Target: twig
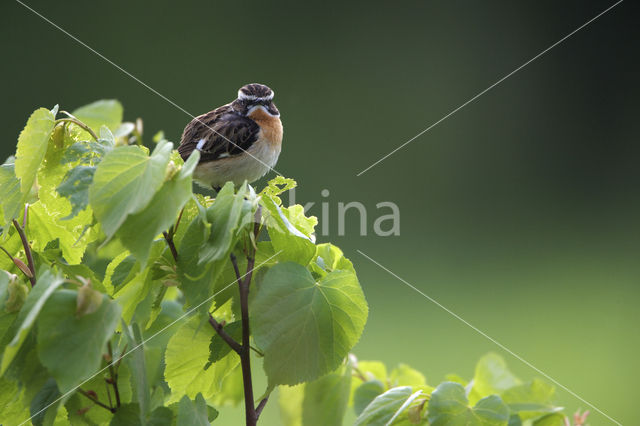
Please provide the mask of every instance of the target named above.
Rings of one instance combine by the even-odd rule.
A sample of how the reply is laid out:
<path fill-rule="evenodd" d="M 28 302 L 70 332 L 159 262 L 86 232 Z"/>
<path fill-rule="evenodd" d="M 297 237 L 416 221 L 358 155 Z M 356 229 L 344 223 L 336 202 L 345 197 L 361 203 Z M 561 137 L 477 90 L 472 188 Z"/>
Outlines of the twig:
<path fill-rule="evenodd" d="M 162 233 L 169 247 L 173 257 L 176 262 L 178 259 L 178 253 L 173 240 L 173 235 L 166 231 Z"/>
<path fill-rule="evenodd" d="M 108 351 L 110 358 L 109 364 L 108 364 L 110 376 L 110 382 L 113 387 L 116 401 L 116 407 L 120 407 L 121 405 L 120 397 L 119 392 L 117 381 L 118 381 L 118 377 L 117 368 L 114 368 L 113 357 L 111 342 L 110 341 L 107 343 L 108 347 Z M 119 367 L 119 361 L 118 364 Z"/>
<path fill-rule="evenodd" d="M 109 402 L 109 406 L 112 408 L 113 406 L 109 389 L 108 383 L 105 380 L 105 388 Z"/>
<path fill-rule="evenodd" d="M 61 122 L 69 122 L 77 125 L 87 132 L 92 136 L 95 141 L 98 141 L 99 138 L 91 128 L 76 118 L 75 117 L 71 117 L 69 118 L 64 118 L 58 119 L 57 118 L 56 123 Z"/>
<path fill-rule="evenodd" d="M 89 399 L 97 405 L 104 408 L 112 413 L 116 413 L 116 409 L 108 406 L 100 401 L 93 397 L 90 393 L 78 388 L 78 392 L 83 395 Z"/>
<path fill-rule="evenodd" d="M 23 229 L 18 222 L 14 218 L 13 223 L 21 239 L 25 252 L 27 258 L 28 264 L 29 269 L 33 277 L 29 277 L 32 287 L 36 285 L 36 278 L 35 267 L 30 246 L 25 233 Z"/>
<path fill-rule="evenodd" d="M 268 401 L 270 395 L 268 394 L 260 401 L 256 409 L 256 420 L 258 419 L 265 406 Z"/>
<path fill-rule="evenodd" d="M 223 325 L 216 321 L 210 313 L 209 316 L 209 322 L 215 330 L 220 336 L 236 353 L 240 355 L 242 351 L 241 345 L 227 333 L 223 330 Z"/>

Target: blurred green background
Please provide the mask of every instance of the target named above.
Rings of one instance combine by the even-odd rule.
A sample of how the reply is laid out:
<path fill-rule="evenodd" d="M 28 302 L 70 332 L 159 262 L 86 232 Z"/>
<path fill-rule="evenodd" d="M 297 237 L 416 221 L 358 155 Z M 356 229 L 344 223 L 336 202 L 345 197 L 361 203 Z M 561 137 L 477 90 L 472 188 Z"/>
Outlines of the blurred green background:
<path fill-rule="evenodd" d="M 298 201 L 316 201 L 310 213 L 320 215 L 320 202 L 329 202 L 330 235 L 318 239 L 338 243 L 355 263 L 371 309 L 366 331 L 354 351 L 360 359 L 382 359 L 390 366 L 403 361 L 423 371 L 433 385 L 451 371 L 470 378 L 475 361 L 488 350 L 501 353 L 524 380 L 539 375 L 357 253 L 358 248 L 624 424 L 640 424 L 640 414 L 635 406 L 639 366 L 640 182 L 637 100 L 640 95 L 638 47 L 640 32 L 632 2 L 625 2 L 359 178 L 357 173 L 615 2 L 601 1 L 444 1 L 347 3 L 170 1 L 52 2 L 30 0 L 29 5 L 196 116 L 233 99 L 238 87 L 249 82 L 265 82 L 275 90 L 285 129 L 284 149 L 276 169 L 299 182 Z M 2 105 L 1 158 L 10 155 L 28 115 L 37 107 L 57 104 L 68 110 L 101 98 L 117 98 L 125 105 L 125 119 L 144 118 L 147 140 L 160 128 L 176 142 L 189 117 L 14 1 L 4 1 L 0 7 Z M 401 236 L 381 238 L 371 232 L 379 201 L 394 201 L 401 210 Z M 360 236 L 357 216 L 351 212 L 345 236 L 337 236 L 337 202 L 360 201 L 368 208 L 368 236 Z M 557 402 L 572 411 L 590 407 L 558 388 Z M 241 424 L 241 409 L 224 409 L 225 424 Z M 277 405 L 269 403 L 263 424 L 278 425 Z M 596 412 L 590 418 L 592 425 L 612 424 Z"/>

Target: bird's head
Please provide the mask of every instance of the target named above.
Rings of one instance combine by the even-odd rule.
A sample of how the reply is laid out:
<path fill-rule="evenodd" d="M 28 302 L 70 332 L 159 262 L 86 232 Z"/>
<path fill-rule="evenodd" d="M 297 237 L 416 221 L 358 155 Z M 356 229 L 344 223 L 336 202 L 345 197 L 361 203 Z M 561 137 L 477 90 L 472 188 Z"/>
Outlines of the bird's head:
<path fill-rule="evenodd" d="M 265 85 L 256 83 L 252 83 L 241 87 L 238 91 L 238 97 L 232 104 L 235 110 L 243 115 L 248 116 L 260 109 L 270 116 L 275 117 L 279 117 L 279 111 L 273 102 L 274 93 L 272 89 Z"/>

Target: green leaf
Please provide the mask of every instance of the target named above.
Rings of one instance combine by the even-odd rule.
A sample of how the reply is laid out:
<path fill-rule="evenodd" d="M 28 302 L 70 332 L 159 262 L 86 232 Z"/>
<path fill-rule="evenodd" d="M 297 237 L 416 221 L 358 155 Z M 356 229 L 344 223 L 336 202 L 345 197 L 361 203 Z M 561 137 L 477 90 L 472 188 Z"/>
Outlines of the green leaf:
<path fill-rule="evenodd" d="M 140 418 L 140 411 L 139 407 L 137 403 L 131 403 L 127 404 L 124 404 L 119 407 L 114 415 L 111 420 L 110 426 L 137 426 L 141 425 Z"/>
<path fill-rule="evenodd" d="M 209 347 L 209 356 L 208 361 L 204 368 L 206 370 L 213 363 L 218 361 L 231 352 L 231 347 L 222 339 L 218 333 L 215 333 L 211 339 Z M 226 333 L 239 343 L 242 337 L 242 321 L 235 321 L 224 326 L 223 328 Z"/>
<path fill-rule="evenodd" d="M 214 202 L 207 210 L 207 221 L 212 224 L 210 236 L 200 251 L 199 262 L 201 264 L 210 262 L 226 258 L 235 240 L 236 233 L 235 232 L 239 224 L 244 198 L 246 191 L 246 184 L 239 189 L 237 195 L 234 191 L 234 185 L 229 181 L 221 190 L 218 194 Z"/>
<path fill-rule="evenodd" d="M 469 395 L 469 401 L 473 404 L 482 398 L 494 394 L 499 394 L 508 389 L 521 383 L 521 382 L 508 368 L 503 358 L 495 353 L 489 353 L 481 358 L 476 365 L 474 377 L 472 383 L 472 389 Z"/>
<path fill-rule="evenodd" d="M 30 417 L 29 405 L 29 401 L 25 400 L 25 387 L 19 387 L 17 382 L 10 381 L 3 377 L 4 378 L 0 378 L 0 407 L 2 407 L 2 421 L 7 425 L 20 424 Z"/>
<path fill-rule="evenodd" d="M 180 401 L 178 406 L 177 425 L 204 426 L 210 426 L 210 421 L 209 421 L 207 405 L 205 400 L 201 393 L 198 393 L 194 401 L 185 395 Z"/>
<path fill-rule="evenodd" d="M 38 354 L 42 363 L 56 380 L 61 392 L 67 392 L 89 377 L 98 372 L 107 341 L 111 338 L 120 317 L 120 307 L 105 295 L 102 303 L 96 312 L 80 317 L 76 317 L 76 310 L 78 291 L 60 290 L 52 295 L 43 308 L 38 319 L 38 332 L 37 336 Z M 73 347 L 73 351 L 68 350 Z"/>
<path fill-rule="evenodd" d="M 15 165 L 12 163 L 5 163 L 0 168 L 0 204 L 2 207 L 4 218 L 3 224 L 9 224 L 14 218 L 18 217 L 23 209 L 25 198 L 20 189 L 20 181 L 15 174 Z"/>
<path fill-rule="evenodd" d="M 138 325 L 134 323 L 131 327 L 127 327 L 123 322 L 122 328 L 127 340 L 127 344 L 129 348 L 138 348 L 129 353 L 125 359 L 132 373 L 132 383 L 136 397 L 134 401 L 138 403 L 140 414 L 140 420 L 143 424 L 145 418 L 148 414 L 150 409 L 150 391 L 148 384 L 146 373 L 145 356 L 145 348 L 142 344 L 143 339 Z"/>
<path fill-rule="evenodd" d="M 385 386 L 380 380 L 371 380 L 361 384 L 361 385 L 356 388 L 353 397 L 353 405 L 355 414 L 358 415 L 378 396 L 385 392 Z"/>
<path fill-rule="evenodd" d="M 349 398 L 351 383 L 351 367 L 348 363 L 332 373 L 328 374 L 313 382 L 306 384 L 304 393 L 303 408 L 303 425 L 309 426 L 342 425 Z"/>
<path fill-rule="evenodd" d="M 274 249 L 281 252 L 278 258 L 283 261 L 292 261 L 306 266 L 316 253 L 316 247 L 311 237 L 307 235 L 292 223 L 288 218 L 294 214 L 281 207 L 271 198 L 264 194 L 261 199 L 261 204 L 263 207 L 263 215 L 265 216 L 268 230 Z M 304 218 L 304 214 L 298 211 L 297 213 L 302 215 L 302 217 L 298 217 L 293 221 L 302 222 L 310 219 Z M 305 229 L 311 226 L 306 222 Z"/>
<path fill-rule="evenodd" d="M 426 385 L 426 379 L 422 373 L 412 368 L 405 364 L 401 363 L 395 368 L 391 372 L 389 378 L 392 387 L 403 386 L 421 387 Z"/>
<path fill-rule="evenodd" d="M 151 426 L 171 426 L 173 419 L 173 413 L 170 408 L 164 407 L 158 407 L 152 412 L 146 422 L 146 425 Z"/>
<path fill-rule="evenodd" d="M 45 270 L 37 279 L 37 285 L 33 287 L 27 297 L 25 302 L 16 319 L 14 325 L 19 327 L 10 343 L 6 346 L 0 367 L 0 375 L 4 374 L 7 368 L 18 352 L 34 323 L 44 306 L 46 301 L 63 282 L 61 278 L 52 274 L 50 270 Z"/>
<path fill-rule="evenodd" d="M 499 396 L 495 395 L 488 396 L 480 400 L 473 408 L 469 406 L 469 402 L 466 396 L 464 388 L 460 384 L 451 382 L 444 382 L 438 386 L 431 396 L 428 407 L 428 416 L 429 424 L 435 426 L 507 426 L 509 419 L 509 410 Z"/>
<path fill-rule="evenodd" d="M 72 115 L 96 132 L 104 125 L 108 127 L 112 131 L 116 131 L 123 119 L 123 106 L 116 100 L 99 100 L 89 104 L 78 108 L 72 112 Z M 85 138 L 89 137 L 88 133 Z"/>
<path fill-rule="evenodd" d="M 52 111 L 45 108 L 38 108 L 29 118 L 25 127 L 20 134 L 18 141 L 15 165 L 15 173 L 21 184 L 21 191 L 24 195 L 31 190 L 37 175 L 38 169 L 46 154 L 49 138 L 53 130 L 55 123 L 55 117 Z"/>
<path fill-rule="evenodd" d="M 30 406 L 30 415 L 32 416 L 31 420 L 34 426 L 52 425 L 57 413 L 59 404 L 56 402 L 61 395 L 56 383 L 54 379 L 50 378 L 32 400 Z"/>
<path fill-rule="evenodd" d="M 64 259 L 70 264 L 80 264 L 87 244 L 77 244 L 78 240 L 83 232 L 81 226 L 71 230 L 57 220 L 55 213 L 47 209 L 42 201 L 37 202 L 29 207 L 29 218 L 26 230 L 27 233 L 33 241 L 32 248 L 37 251 L 43 251 L 49 242 L 58 240 Z"/>
<path fill-rule="evenodd" d="M 254 338 L 259 347 L 265 351 L 264 368 L 271 385 L 282 384 L 290 385 L 312 380 L 337 368 L 358 340 L 364 328 L 368 311 L 367 305 L 355 274 L 349 271 L 333 271 L 316 282 L 307 269 L 297 264 L 288 262 L 275 265 L 266 274 L 251 307 Z"/>
<path fill-rule="evenodd" d="M 392 421 L 399 412 L 407 408 L 409 404 L 405 404 L 412 396 L 412 387 L 407 386 L 401 387 L 393 388 L 375 398 L 361 413 L 355 421 L 354 426 L 363 426 L 367 425 L 374 426 L 383 426 L 390 425 Z"/>
<path fill-rule="evenodd" d="M 159 143 L 149 157 L 142 148 L 135 146 L 118 147 L 109 152 L 99 164 L 95 173 L 93 182 L 89 189 L 89 200 L 94 213 L 107 237 L 112 237 L 129 215 L 142 211 L 151 201 L 158 189 L 162 186 L 172 147 L 172 143 Z"/>
<path fill-rule="evenodd" d="M 89 203 L 89 188 L 93 180 L 96 168 L 93 166 L 77 166 L 69 171 L 65 177 L 65 179 L 57 188 L 57 192 L 64 197 L 68 198 L 72 207 L 72 213 L 64 219 L 69 219 L 76 216 L 79 212 L 85 209 Z"/>
<path fill-rule="evenodd" d="M 544 415 L 562 410 L 562 407 L 555 407 L 551 402 L 556 389 L 551 385 L 538 379 L 534 379 L 533 381 L 507 389 L 502 395 L 502 399 L 508 406 L 513 413 L 517 413 L 522 420 L 532 419 Z"/>
<path fill-rule="evenodd" d="M 238 401 L 243 394 L 227 393 L 227 390 L 234 387 L 234 382 L 240 379 L 239 375 L 235 374 L 240 372 L 239 366 L 240 360 L 235 352 L 230 353 L 205 371 L 203 367 L 209 352 L 209 343 L 215 331 L 206 323 L 201 325 L 196 316 L 178 329 L 169 341 L 165 354 L 166 365 L 165 372 L 165 379 L 171 390 L 171 395 L 165 403 L 169 404 L 180 401 L 184 395 L 194 399 L 200 391 L 205 399 L 211 403 L 220 402 Z"/>
<path fill-rule="evenodd" d="M 302 426 L 302 414 L 304 397 L 305 383 L 294 386 L 280 386 L 278 389 L 279 393 L 278 404 L 282 426 Z"/>
<path fill-rule="evenodd" d="M 200 156 L 197 154 L 190 157 L 180 171 L 164 183 L 148 205 L 143 210 L 129 216 L 121 226 L 117 233 L 124 246 L 144 265 L 148 257 L 152 241 L 161 233 L 174 224 L 180 211 L 191 197 L 192 193 L 192 183 L 191 176 Z"/>
<path fill-rule="evenodd" d="M 565 422 L 565 416 L 556 412 L 555 414 L 551 414 L 543 417 L 533 422 L 533 426 L 564 426 L 568 423 Z"/>

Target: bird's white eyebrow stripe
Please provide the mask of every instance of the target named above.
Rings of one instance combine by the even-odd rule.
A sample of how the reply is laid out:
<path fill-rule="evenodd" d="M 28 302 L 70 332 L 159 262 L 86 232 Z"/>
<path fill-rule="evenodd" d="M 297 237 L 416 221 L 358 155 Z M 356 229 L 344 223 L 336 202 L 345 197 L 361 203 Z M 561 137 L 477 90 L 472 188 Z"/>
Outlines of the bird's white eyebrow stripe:
<path fill-rule="evenodd" d="M 273 91 L 272 93 L 268 95 L 263 97 L 259 97 L 254 95 L 248 95 L 241 91 L 243 90 L 239 90 L 238 93 L 238 99 L 242 100 L 263 101 L 272 100 L 274 96 L 274 95 Z"/>

